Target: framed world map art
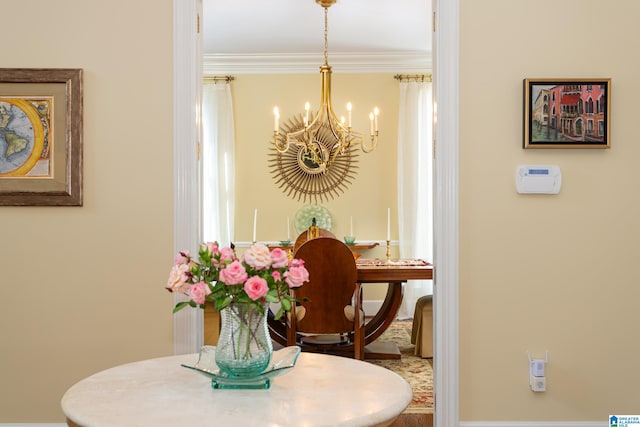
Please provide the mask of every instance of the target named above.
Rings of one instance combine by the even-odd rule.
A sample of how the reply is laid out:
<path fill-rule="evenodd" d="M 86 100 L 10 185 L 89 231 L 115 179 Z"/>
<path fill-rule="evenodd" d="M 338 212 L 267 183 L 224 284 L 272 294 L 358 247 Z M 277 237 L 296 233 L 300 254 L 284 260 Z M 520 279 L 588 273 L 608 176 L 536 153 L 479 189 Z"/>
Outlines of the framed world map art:
<path fill-rule="evenodd" d="M 82 178 L 83 96 L 82 69 L 0 69 L 0 205 L 9 206 L 82 206 Z"/>

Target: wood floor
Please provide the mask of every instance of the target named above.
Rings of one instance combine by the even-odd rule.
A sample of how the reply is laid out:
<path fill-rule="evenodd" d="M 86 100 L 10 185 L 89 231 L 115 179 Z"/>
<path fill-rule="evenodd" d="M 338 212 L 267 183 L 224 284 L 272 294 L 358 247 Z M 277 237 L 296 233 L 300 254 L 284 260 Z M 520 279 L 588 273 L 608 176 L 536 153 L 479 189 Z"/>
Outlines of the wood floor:
<path fill-rule="evenodd" d="M 394 421 L 389 427 L 433 427 L 434 423 L 433 418 L 433 414 L 401 414 L 399 418 Z"/>

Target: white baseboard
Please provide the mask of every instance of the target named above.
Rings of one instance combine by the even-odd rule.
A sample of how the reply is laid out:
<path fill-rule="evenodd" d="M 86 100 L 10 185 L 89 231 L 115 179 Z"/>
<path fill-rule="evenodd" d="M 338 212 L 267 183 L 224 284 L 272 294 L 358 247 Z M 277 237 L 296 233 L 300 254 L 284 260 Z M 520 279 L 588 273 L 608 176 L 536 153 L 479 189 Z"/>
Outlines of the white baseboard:
<path fill-rule="evenodd" d="M 549 422 L 543 421 L 538 422 L 528 421 L 523 422 L 517 421 L 467 421 L 469 422 L 459 421 L 459 427 L 608 427 L 608 421 L 599 422 L 583 421 L 579 421 L 557 422 L 553 421 Z"/>
<path fill-rule="evenodd" d="M 0 423 L 0 427 L 67 427 L 67 423 Z"/>

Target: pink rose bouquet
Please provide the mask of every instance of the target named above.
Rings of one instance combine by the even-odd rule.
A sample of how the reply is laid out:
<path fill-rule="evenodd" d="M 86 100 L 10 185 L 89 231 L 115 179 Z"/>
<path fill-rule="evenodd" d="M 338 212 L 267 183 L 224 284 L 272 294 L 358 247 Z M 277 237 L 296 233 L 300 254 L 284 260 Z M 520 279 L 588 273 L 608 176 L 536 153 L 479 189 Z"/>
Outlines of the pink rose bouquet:
<path fill-rule="evenodd" d="M 274 318 L 279 319 L 285 311 L 290 311 L 292 305 L 296 300 L 291 294 L 290 289 L 300 288 L 309 278 L 309 274 L 304 265 L 304 261 L 297 259 L 289 260 L 287 254 L 284 250 L 277 248 L 270 251 L 264 244 L 256 243 L 244 252 L 241 258 L 237 257 L 233 246 L 220 248 L 216 242 L 208 242 L 200 245 L 197 261 L 186 250 L 176 254 L 166 287 L 171 292 L 179 292 L 188 296 L 189 300 L 177 303 L 173 311 L 174 313 L 187 306 L 204 308 L 205 301 L 213 302 L 216 310 L 220 311 L 233 302 L 251 303 L 260 309 L 266 303 L 280 303 L 280 309 Z"/>

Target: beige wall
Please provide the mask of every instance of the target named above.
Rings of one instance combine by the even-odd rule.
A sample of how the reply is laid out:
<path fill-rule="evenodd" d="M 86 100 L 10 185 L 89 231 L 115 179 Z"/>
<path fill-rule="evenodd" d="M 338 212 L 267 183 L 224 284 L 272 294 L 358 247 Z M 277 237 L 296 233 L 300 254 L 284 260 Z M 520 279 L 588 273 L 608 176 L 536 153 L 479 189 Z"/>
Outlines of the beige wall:
<path fill-rule="evenodd" d="M 63 422 L 59 401 L 66 389 L 82 378 L 119 363 L 172 354 L 172 298 L 163 291 L 173 254 L 172 31 L 172 1 L 119 0 L 106 2 L 32 0 L 2 3 L 3 30 L 2 67 L 84 68 L 84 207 L 0 207 L 2 230 L 0 240 L 1 287 L 0 334 L 0 422 Z"/>
<path fill-rule="evenodd" d="M 640 39 L 640 3 L 635 1 L 545 0 L 533 2 L 506 0 L 461 0 L 460 123 L 460 414 L 461 420 L 587 420 L 604 422 L 609 414 L 637 413 L 640 372 L 637 368 L 640 340 L 637 311 L 640 291 L 637 271 L 640 203 L 636 173 L 640 147 L 637 141 L 638 58 L 628 43 Z M 522 150 L 522 79 L 529 77 L 612 77 L 611 150 Z M 515 193 L 514 175 L 517 164 L 559 164 L 563 175 L 563 190 L 556 196 L 526 196 Z M 536 395 L 529 390 L 527 351 L 539 357 L 549 350 L 547 370 L 548 392 Z"/>

